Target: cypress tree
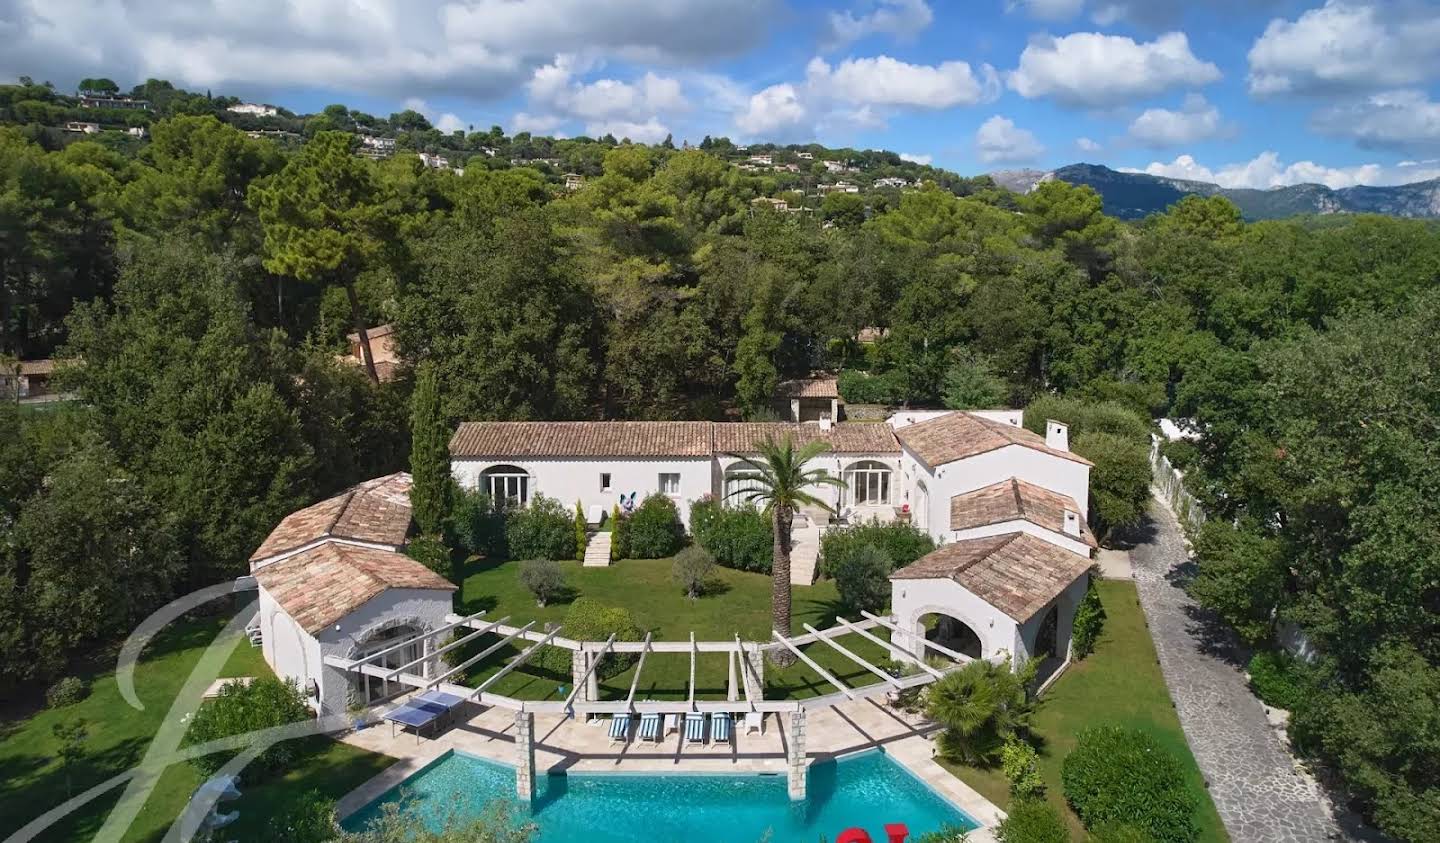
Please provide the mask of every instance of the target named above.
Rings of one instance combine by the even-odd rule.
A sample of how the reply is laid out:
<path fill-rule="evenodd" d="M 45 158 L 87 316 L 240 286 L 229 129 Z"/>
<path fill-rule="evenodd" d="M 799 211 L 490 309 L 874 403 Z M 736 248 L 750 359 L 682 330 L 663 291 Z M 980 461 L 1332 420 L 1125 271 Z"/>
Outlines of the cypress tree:
<path fill-rule="evenodd" d="M 453 484 L 450 471 L 448 449 L 449 430 L 442 416 L 437 375 L 433 364 L 427 360 L 418 367 L 411 408 L 411 430 L 412 434 L 411 461 L 412 486 L 410 494 L 414 519 L 424 534 L 434 535 L 440 532 L 450 508 Z"/>

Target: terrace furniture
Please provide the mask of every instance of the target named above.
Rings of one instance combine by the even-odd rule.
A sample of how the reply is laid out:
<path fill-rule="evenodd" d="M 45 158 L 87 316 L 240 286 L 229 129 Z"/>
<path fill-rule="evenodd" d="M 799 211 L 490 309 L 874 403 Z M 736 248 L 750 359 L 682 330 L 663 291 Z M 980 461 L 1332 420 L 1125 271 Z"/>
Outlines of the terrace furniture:
<path fill-rule="evenodd" d="M 392 738 L 396 735 L 396 728 L 414 728 L 418 745 L 421 730 L 427 726 L 433 726 L 442 718 L 452 714 L 454 710 L 465 703 L 466 698 L 436 690 L 431 690 L 416 696 L 405 702 L 383 715 L 383 719 L 392 723 Z"/>
<path fill-rule="evenodd" d="M 764 731 L 764 712 L 752 711 L 745 714 L 745 726 L 747 734 L 759 733 L 763 735 Z"/>
<path fill-rule="evenodd" d="M 731 738 L 732 717 L 728 712 L 716 712 L 711 717 L 711 739 L 713 744 L 730 744 Z"/>
<path fill-rule="evenodd" d="M 660 714 L 652 714 L 648 713 L 641 716 L 638 735 L 640 739 L 658 743 L 661 739 L 661 732 L 662 720 Z"/>
<path fill-rule="evenodd" d="M 630 714 L 612 714 L 608 732 L 611 745 L 628 742 L 631 720 Z"/>
<path fill-rule="evenodd" d="M 701 713 L 687 713 L 685 716 L 685 736 L 687 743 L 703 743 L 705 734 L 705 715 Z"/>

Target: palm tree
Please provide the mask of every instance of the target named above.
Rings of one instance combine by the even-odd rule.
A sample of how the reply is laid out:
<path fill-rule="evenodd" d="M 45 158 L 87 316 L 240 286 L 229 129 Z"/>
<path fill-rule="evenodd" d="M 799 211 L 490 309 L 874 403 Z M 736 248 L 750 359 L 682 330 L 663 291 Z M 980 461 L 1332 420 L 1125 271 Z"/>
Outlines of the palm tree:
<path fill-rule="evenodd" d="M 791 596 L 790 573 L 791 531 L 795 509 L 803 505 L 814 506 L 833 513 L 833 508 L 806 489 L 824 485 L 842 487 L 845 483 L 820 469 L 806 469 L 807 463 L 830 448 L 827 442 L 815 440 L 797 449 L 788 435 L 781 443 L 768 438 L 757 445 L 758 458 L 734 455 L 751 470 L 738 476 L 750 482 L 727 493 L 726 498 L 737 497 L 750 504 L 760 503 L 771 515 L 774 541 L 772 571 L 772 628 L 783 637 L 791 634 Z M 777 664 L 788 665 L 795 660 L 788 650 L 778 650 L 774 657 Z"/>
<path fill-rule="evenodd" d="M 996 664 L 983 660 L 974 660 L 931 685 L 926 692 L 926 713 L 930 718 L 946 727 L 937 743 L 942 756 L 965 764 L 984 766 L 994 763 L 1005 740 L 1027 729 L 1033 705 L 1027 687 L 1034 677 L 1039 661 L 1031 659 L 1017 671 L 1012 671 L 1008 664 Z"/>

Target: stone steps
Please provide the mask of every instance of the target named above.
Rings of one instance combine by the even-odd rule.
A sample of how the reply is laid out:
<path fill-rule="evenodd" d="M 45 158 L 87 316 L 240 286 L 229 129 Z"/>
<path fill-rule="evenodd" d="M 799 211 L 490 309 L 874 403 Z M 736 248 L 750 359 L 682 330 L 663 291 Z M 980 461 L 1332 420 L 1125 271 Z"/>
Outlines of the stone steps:
<path fill-rule="evenodd" d="M 821 529 L 814 526 L 796 527 L 792 531 L 791 572 L 791 584 L 808 586 L 813 584 L 816 578 Z"/>
<path fill-rule="evenodd" d="M 583 567 L 605 567 L 610 565 L 611 559 L 611 532 L 596 532 L 587 545 L 583 562 Z"/>

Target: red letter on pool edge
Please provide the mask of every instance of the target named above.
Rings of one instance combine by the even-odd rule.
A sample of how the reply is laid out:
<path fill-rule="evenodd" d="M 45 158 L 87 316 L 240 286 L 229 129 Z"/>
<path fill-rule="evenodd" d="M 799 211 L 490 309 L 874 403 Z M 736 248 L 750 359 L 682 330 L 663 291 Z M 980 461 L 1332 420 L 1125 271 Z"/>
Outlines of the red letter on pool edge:
<path fill-rule="evenodd" d="M 871 838 L 867 832 L 860 828 L 850 828 L 842 832 L 836 839 L 836 843 L 872 843 Z"/>
<path fill-rule="evenodd" d="M 886 824 L 885 829 L 888 839 L 888 843 L 904 843 L 909 834 L 907 826 L 901 822 L 894 824 Z"/>

